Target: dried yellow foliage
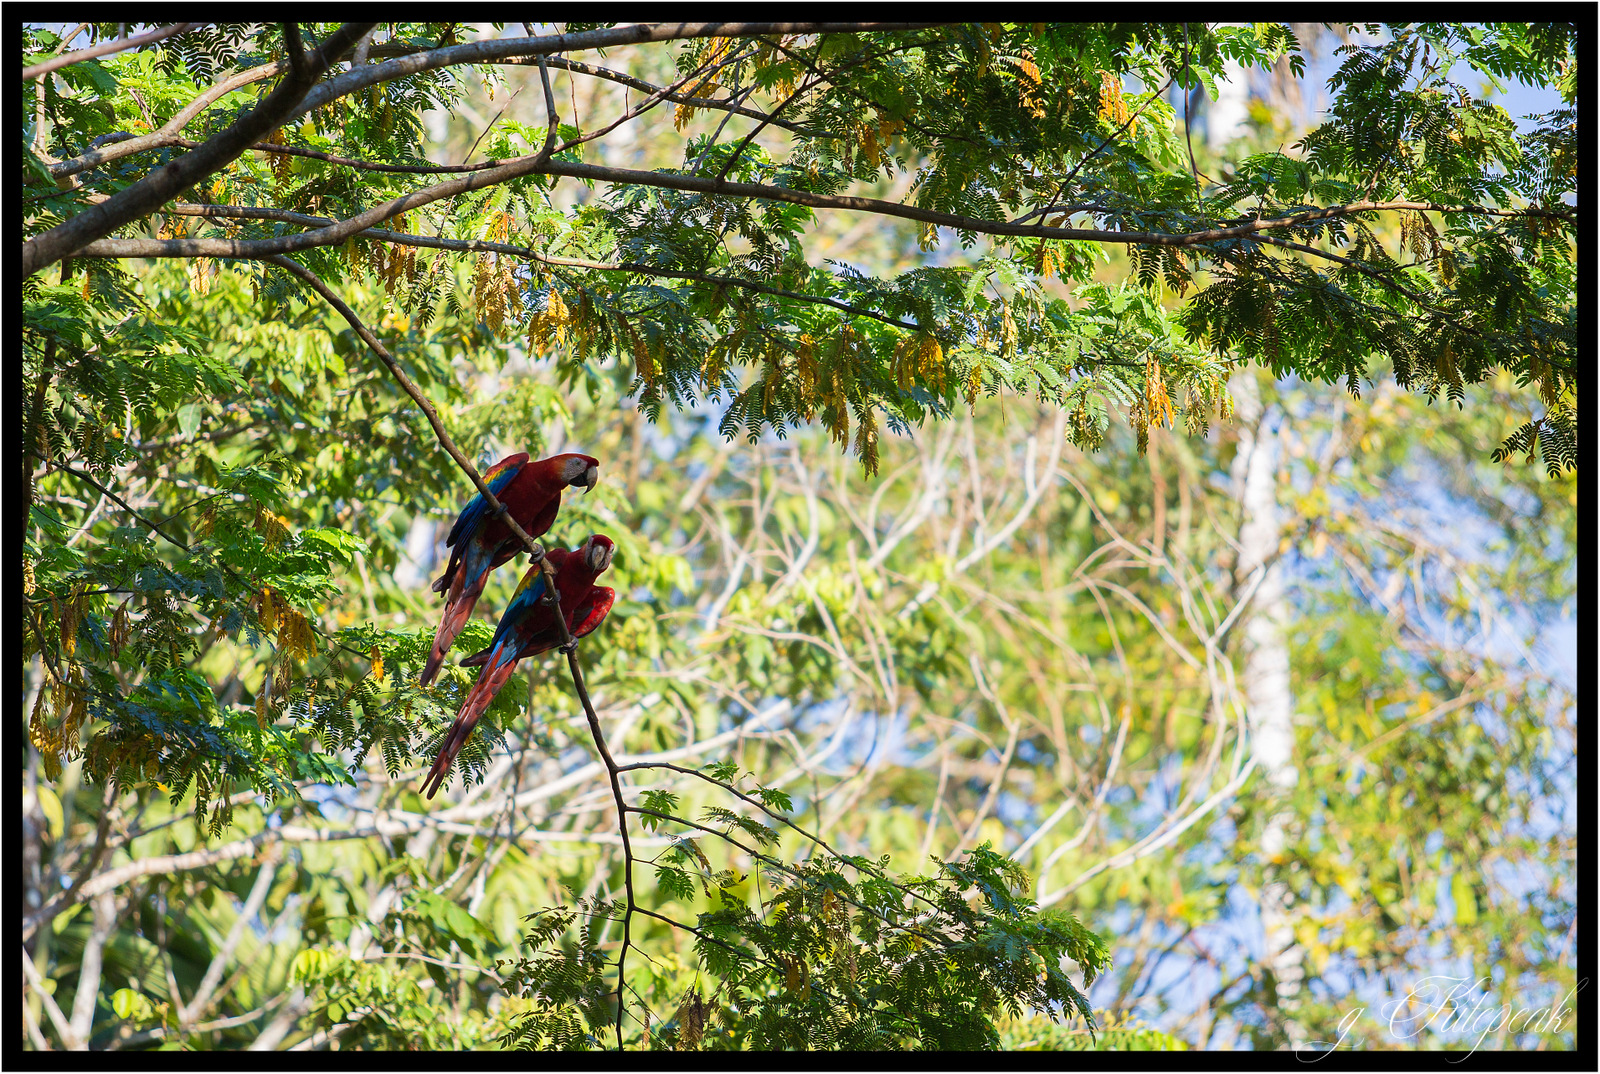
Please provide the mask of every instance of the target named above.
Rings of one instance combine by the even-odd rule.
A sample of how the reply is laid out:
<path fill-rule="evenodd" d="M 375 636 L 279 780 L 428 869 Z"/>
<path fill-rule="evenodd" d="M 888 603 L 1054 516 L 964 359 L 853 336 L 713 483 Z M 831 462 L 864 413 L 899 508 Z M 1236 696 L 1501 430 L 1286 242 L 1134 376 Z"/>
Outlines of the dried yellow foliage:
<path fill-rule="evenodd" d="M 644 381 L 647 386 L 653 386 L 658 374 L 655 363 L 643 338 L 635 326 L 619 313 L 618 318 L 628 332 L 632 353 L 638 374 Z"/>
<path fill-rule="evenodd" d="M 275 549 L 290 533 L 288 520 L 261 505 L 256 504 L 253 529 L 263 537 L 268 550 Z"/>
<path fill-rule="evenodd" d="M 1018 330 L 1012 314 L 1009 302 L 1001 302 L 1001 329 L 1000 350 L 1002 358 L 1009 358 L 1015 353 L 1018 340 Z"/>
<path fill-rule="evenodd" d="M 909 389 L 913 377 L 936 392 L 943 390 L 945 378 L 945 365 L 942 347 L 932 335 L 926 332 L 918 332 L 899 340 L 893 353 L 892 366 L 897 384 L 903 391 Z"/>
<path fill-rule="evenodd" d="M 877 475 L 879 460 L 877 446 L 879 435 L 872 407 L 867 407 L 861 417 L 857 432 L 855 444 L 857 455 L 861 458 L 865 472 L 869 475 Z"/>
<path fill-rule="evenodd" d="M 1129 121 L 1129 113 L 1120 80 L 1108 72 L 1101 71 L 1101 86 L 1099 98 L 1099 116 L 1120 127 Z"/>
<path fill-rule="evenodd" d="M 256 601 L 258 624 L 263 632 L 274 633 L 277 623 L 277 603 L 270 588 L 264 588 Z"/>
<path fill-rule="evenodd" d="M 133 597 L 129 597 L 122 602 L 113 614 L 109 640 L 109 644 L 113 657 L 119 655 L 122 648 L 126 643 L 131 633 L 131 623 L 130 604 Z"/>
<path fill-rule="evenodd" d="M 289 154 L 283 153 L 274 153 L 272 157 L 272 168 L 276 179 L 281 182 L 289 177 L 291 163 Z M 281 146 L 286 144 L 281 126 L 272 131 L 266 140 L 267 144 Z M 375 84 L 373 90 L 378 88 Z"/>
<path fill-rule="evenodd" d="M 1044 279 L 1056 278 L 1065 262 L 1065 259 L 1058 245 L 1042 239 L 1039 245 L 1036 257 L 1035 268 Z"/>
<path fill-rule="evenodd" d="M 966 379 L 965 388 L 965 397 L 970 410 L 974 410 L 977 397 L 982 387 L 982 366 L 980 362 L 974 361 Z"/>
<path fill-rule="evenodd" d="M 796 378 L 800 393 L 803 414 L 808 421 L 814 417 L 819 373 L 816 357 L 816 344 L 814 338 L 808 333 L 804 333 L 800 336 L 796 367 Z"/>
<path fill-rule="evenodd" d="M 1024 58 L 1019 61 L 1018 68 L 1021 76 L 1018 81 L 1019 104 L 1037 118 L 1045 117 L 1042 77 L 1038 67 L 1028 58 Z"/>
<path fill-rule="evenodd" d="M 1161 426 L 1171 426 L 1173 422 L 1173 406 L 1161 372 L 1160 363 L 1153 358 L 1147 362 L 1142 414 L 1139 422 L 1140 452 L 1143 453 L 1147 444 L 1147 430 L 1149 425 Z"/>
<path fill-rule="evenodd" d="M 197 257 L 191 261 L 188 267 L 193 287 L 195 293 L 202 296 L 209 293 L 214 272 L 212 258 Z"/>
<path fill-rule="evenodd" d="M 83 588 L 80 584 L 77 590 L 59 607 L 60 636 L 62 652 L 69 658 L 75 654 L 77 629 L 83 617 Z"/>
<path fill-rule="evenodd" d="M 736 43 L 732 38 L 714 38 L 712 46 L 702 61 L 702 68 L 712 68 L 726 58 Z M 685 95 L 694 98 L 704 98 L 715 92 L 721 85 L 720 81 L 714 74 L 685 89 Z M 680 103 L 674 110 L 674 128 L 681 131 L 693 117 L 696 111 L 695 107 Z"/>
<path fill-rule="evenodd" d="M 568 339 L 567 327 L 573 320 L 571 311 L 564 301 L 558 289 L 552 286 L 549 293 L 546 310 L 533 315 L 529 323 L 528 349 L 540 355 L 547 353 L 553 346 L 564 345 Z"/>

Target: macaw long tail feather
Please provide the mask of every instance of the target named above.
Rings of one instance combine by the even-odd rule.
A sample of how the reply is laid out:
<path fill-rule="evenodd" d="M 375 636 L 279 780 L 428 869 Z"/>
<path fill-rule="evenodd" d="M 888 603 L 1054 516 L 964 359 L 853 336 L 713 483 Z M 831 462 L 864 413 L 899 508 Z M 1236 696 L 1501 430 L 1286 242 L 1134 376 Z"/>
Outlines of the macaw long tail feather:
<path fill-rule="evenodd" d="M 514 671 L 517 661 L 513 658 L 503 665 L 490 669 L 472 688 L 423 782 L 422 788 L 426 798 L 431 800 L 442 786 L 457 755 L 468 739 L 482 715 L 498 692 Z"/>
<path fill-rule="evenodd" d="M 442 663 L 454 640 L 469 619 L 476 602 L 476 593 L 469 598 L 459 600 L 447 606 L 435 637 L 434 642 L 420 679 L 420 685 L 426 687 L 436 679 Z"/>
<path fill-rule="evenodd" d="M 487 564 L 480 562 L 482 557 L 470 557 L 462 566 L 451 585 L 444 612 L 419 683 L 425 688 L 436 679 L 445 656 L 469 619 L 486 583 L 489 571 Z"/>
<path fill-rule="evenodd" d="M 451 553 L 447 566 L 442 576 L 431 584 L 431 591 L 437 593 L 443 593 L 447 592 L 460 564 L 462 550 L 459 546 L 451 549 Z"/>

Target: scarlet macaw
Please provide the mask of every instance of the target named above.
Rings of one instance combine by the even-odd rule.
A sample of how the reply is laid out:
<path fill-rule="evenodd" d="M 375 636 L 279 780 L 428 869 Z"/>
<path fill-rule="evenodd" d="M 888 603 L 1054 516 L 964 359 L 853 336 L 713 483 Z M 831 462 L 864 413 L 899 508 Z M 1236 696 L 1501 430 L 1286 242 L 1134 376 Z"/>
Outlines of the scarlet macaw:
<path fill-rule="evenodd" d="M 529 568 L 501 619 L 490 646 L 462 660 L 460 666 L 481 666 L 483 670 L 468 694 L 422 785 L 430 800 L 444 782 L 452 762 L 499 689 L 508 681 L 519 660 L 548 651 L 562 643 L 553 608 L 542 600 L 546 589 L 546 577 L 538 564 Z M 574 640 L 596 630 L 613 605 L 614 590 L 593 585 L 596 578 L 610 566 L 615 548 L 608 536 L 593 534 L 576 550 L 551 549 L 547 554 L 554 569 L 561 613 Z"/>
<path fill-rule="evenodd" d="M 445 609 L 420 680 L 423 687 L 435 680 L 446 653 L 471 614 L 491 571 L 525 549 L 480 493 L 462 511 L 446 539 L 453 552 L 444 574 L 431 586 L 434 592 L 447 593 Z M 598 477 L 598 461 L 590 456 L 568 453 L 529 463 L 528 453 L 517 453 L 499 462 L 484 476 L 485 485 L 507 508 L 510 515 L 531 537 L 538 538 L 548 531 L 558 515 L 562 490 L 569 485 L 593 489 Z"/>

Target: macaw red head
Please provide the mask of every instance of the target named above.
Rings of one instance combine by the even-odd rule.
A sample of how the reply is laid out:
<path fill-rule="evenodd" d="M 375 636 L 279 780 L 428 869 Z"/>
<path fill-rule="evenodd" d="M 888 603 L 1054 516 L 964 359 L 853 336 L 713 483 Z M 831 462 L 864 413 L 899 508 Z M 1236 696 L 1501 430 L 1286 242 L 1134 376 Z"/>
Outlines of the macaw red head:
<path fill-rule="evenodd" d="M 589 537 L 579 549 L 577 553 L 584 565 L 596 576 L 608 569 L 614 556 L 614 544 L 610 538 L 604 535 L 594 534 Z"/>
<path fill-rule="evenodd" d="M 564 485 L 584 488 L 586 494 L 597 482 L 599 473 L 598 460 L 586 455 L 569 453 L 550 457 L 546 462 L 558 466 L 561 480 Z"/>

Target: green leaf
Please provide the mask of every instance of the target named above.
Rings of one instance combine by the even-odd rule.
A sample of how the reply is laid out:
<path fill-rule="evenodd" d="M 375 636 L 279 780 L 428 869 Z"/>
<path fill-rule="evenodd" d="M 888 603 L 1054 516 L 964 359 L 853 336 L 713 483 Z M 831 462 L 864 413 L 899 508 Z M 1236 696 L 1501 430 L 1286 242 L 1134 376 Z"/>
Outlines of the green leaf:
<path fill-rule="evenodd" d="M 190 403 L 179 407 L 176 414 L 181 434 L 186 437 L 192 436 L 198 431 L 201 421 L 201 408 L 199 404 Z"/>
<path fill-rule="evenodd" d="M 154 1017 L 154 1009 L 149 999 L 137 990 L 124 987 L 116 990 L 111 997 L 111 1007 L 120 1020 L 133 1022 L 143 1021 Z"/>

